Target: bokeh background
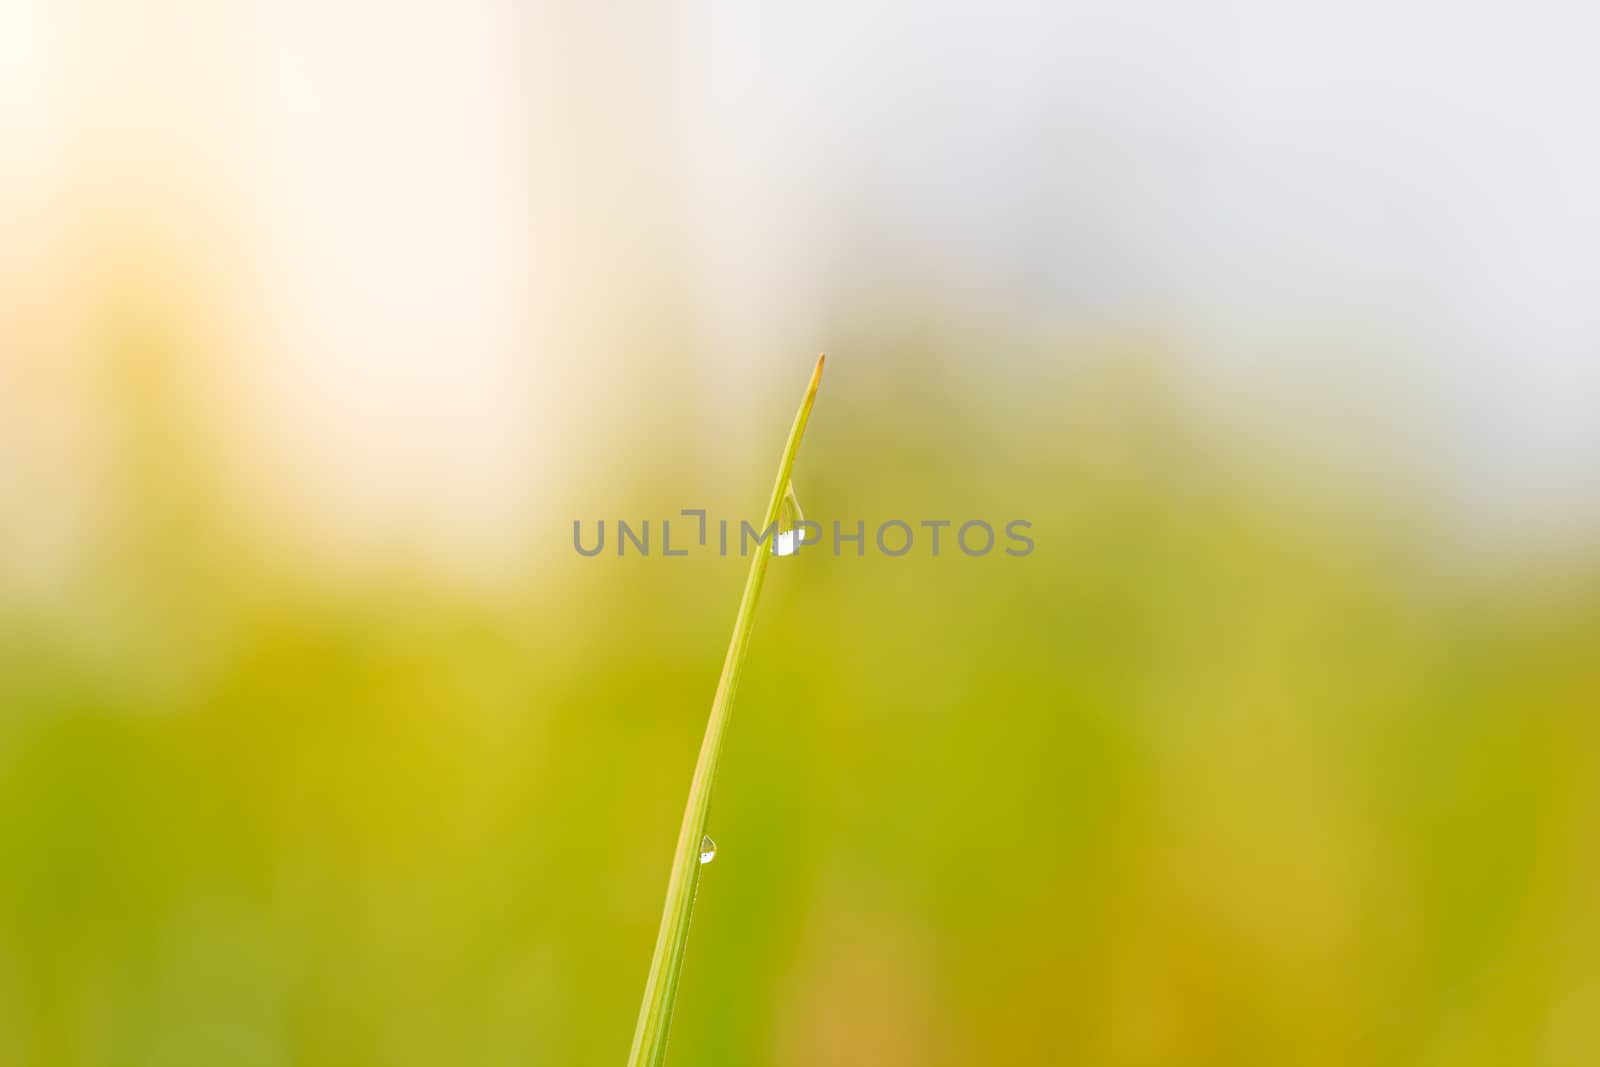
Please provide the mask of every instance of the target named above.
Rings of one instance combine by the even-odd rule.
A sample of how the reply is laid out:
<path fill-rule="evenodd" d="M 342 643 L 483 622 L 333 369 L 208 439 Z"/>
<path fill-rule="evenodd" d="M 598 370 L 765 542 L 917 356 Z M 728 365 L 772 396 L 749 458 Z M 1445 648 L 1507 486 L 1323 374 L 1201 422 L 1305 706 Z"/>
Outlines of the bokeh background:
<path fill-rule="evenodd" d="M 770 574 L 711 812 L 720 853 L 704 877 L 669 1056 L 674 1064 L 1589 1065 L 1600 1062 L 1600 148 L 1599 9 L 1574 3 L 814 4 L 0 0 L 0 1064 L 59 1066 L 621 1064 L 629 1044 L 687 784 L 744 575 L 741 559 L 578 557 L 571 522 L 757 515 L 814 353 L 831 357 L 795 482 L 812 519 L 1032 521 L 1032 556 L 780 559 Z"/>

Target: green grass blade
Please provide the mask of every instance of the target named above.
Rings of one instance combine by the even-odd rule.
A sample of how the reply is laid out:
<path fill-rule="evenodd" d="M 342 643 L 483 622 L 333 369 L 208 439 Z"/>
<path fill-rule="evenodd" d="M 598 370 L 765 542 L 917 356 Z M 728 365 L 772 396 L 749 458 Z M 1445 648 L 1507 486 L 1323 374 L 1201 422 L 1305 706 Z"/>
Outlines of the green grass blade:
<path fill-rule="evenodd" d="M 701 868 L 699 857 L 715 775 L 731 707 L 753 627 L 755 610 L 772 553 L 768 544 L 759 544 L 753 555 L 691 785 L 674 856 L 663 913 L 628 1062 L 629 1067 L 660 1067 L 664 1056 Z M 820 356 L 793 423 L 761 529 L 765 532 L 776 522 L 787 491 L 796 454 L 811 411 L 826 358 Z"/>

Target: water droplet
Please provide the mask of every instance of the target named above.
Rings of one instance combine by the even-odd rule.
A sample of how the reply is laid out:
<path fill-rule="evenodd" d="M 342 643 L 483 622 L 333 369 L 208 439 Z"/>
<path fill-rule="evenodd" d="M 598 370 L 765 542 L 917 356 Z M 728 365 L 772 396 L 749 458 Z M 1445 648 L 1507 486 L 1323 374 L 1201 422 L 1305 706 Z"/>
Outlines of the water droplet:
<path fill-rule="evenodd" d="M 703 835 L 702 841 L 700 846 L 699 861 L 702 865 L 710 863 L 716 857 L 717 846 L 714 840 L 708 835 Z"/>
<path fill-rule="evenodd" d="M 807 536 L 807 526 L 816 526 L 806 522 L 792 482 L 786 483 L 785 492 L 777 514 L 778 526 L 788 528 L 773 535 L 770 552 L 776 557 L 794 556 L 803 545 L 820 540 L 820 527 L 812 537 Z"/>

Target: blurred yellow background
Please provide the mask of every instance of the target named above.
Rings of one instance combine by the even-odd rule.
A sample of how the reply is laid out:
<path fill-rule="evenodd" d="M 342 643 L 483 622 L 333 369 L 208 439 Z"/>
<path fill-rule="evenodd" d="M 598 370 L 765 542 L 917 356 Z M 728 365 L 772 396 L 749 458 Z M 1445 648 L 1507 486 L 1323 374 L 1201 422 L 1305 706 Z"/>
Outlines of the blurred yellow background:
<path fill-rule="evenodd" d="M 817 521 L 1030 520 L 1030 556 L 806 554 L 772 564 L 711 812 L 719 856 L 704 875 L 668 1059 L 679 1064 L 1588 1065 L 1600 1058 L 1600 326 L 1593 313 L 1600 148 L 1585 109 L 1600 81 L 1583 56 L 1600 16 L 1573 10 L 1123 6 L 639 5 L 0 0 L 0 1064 L 55 1066 L 620 1064 L 631 1036 L 686 790 L 744 575 L 739 558 L 578 556 L 572 521 L 756 517 L 814 353 L 831 356 L 794 482 Z"/>

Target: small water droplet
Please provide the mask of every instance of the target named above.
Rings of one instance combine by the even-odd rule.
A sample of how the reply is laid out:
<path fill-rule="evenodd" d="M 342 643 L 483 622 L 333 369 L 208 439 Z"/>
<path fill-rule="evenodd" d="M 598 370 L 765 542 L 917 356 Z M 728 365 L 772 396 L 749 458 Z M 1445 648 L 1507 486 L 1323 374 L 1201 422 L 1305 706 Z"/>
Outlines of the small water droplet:
<path fill-rule="evenodd" d="M 714 840 L 708 835 L 704 835 L 700 846 L 699 861 L 702 865 L 710 863 L 716 857 L 717 846 Z"/>

